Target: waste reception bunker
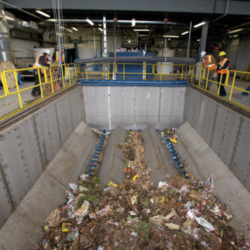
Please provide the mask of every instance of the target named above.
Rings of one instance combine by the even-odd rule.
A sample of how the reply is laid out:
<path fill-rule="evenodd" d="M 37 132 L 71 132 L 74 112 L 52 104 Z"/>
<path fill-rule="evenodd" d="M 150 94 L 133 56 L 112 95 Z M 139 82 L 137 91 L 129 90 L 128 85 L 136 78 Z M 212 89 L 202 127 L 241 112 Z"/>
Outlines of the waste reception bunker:
<path fill-rule="evenodd" d="M 0 147 L 0 249 L 7 250 L 17 249 L 22 250 L 33 249 L 37 241 L 42 235 L 42 230 L 45 224 L 45 218 L 56 208 L 65 202 L 66 195 L 65 191 L 69 189 L 69 183 L 75 183 L 80 175 L 88 171 L 95 150 L 98 137 L 91 129 L 105 130 L 110 133 L 103 157 L 99 177 L 104 184 L 111 182 L 122 185 L 125 175 L 123 168 L 124 162 L 124 156 L 117 144 L 124 143 L 127 130 L 141 131 L 145 142 L 145 157 L 151 171 L 150 175 L 153 185 L 157 187 L 159 181 L 167 181 L 167 175 L 174 175 L 175 172 L 169 152 L 163 143 L 163 139 L 159 132 L 166 128 L 176 128 L 178 139 L 176 150 L 181 158 L 188 160 L 188 172 L 197 176 L 200 180 L 206 181 L 212 173 L 216 192 L 221 202 L 229 204 L 234 211 L 234 216 L 230 224 L 234 229 L 245 234 L 246 241 L 250 242 L 250 156 L 249 152 L 250 144 L 250 114 L 233 106 L 227 102 L 197 89 L 184 81 L 174 82 L 141 82 L 95 81 L 83 80 L 80 85 L 75 86 L 38 105 L 1 126 Z"/>

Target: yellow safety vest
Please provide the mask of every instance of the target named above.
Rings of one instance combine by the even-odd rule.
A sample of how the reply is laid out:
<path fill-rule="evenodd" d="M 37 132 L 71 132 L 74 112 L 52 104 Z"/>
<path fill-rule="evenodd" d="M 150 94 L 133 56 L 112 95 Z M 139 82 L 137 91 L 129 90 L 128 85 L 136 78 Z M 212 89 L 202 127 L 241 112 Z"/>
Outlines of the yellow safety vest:
<path fill-rule="evenodd" d="M 229 61 L 229 64 L 227 68 L 225 69 L 220 70 L 216 71 L 219 73 L 226 74 L 227 73 L 230 66 L 230 62 L 228 58 L 224 58 L 221 62 L 220 60 L 220 66 L 223 67 L 226 62 Z"/>
<path fill-rule="evenodd" d="M 59 61 L 60 58 L 59 55 L 58 51 L 56 51 L 56 59 L 54 60 Z M 64 53 L 63 53 L 61 61 L 63 64 L 65 61 L 65 57 Z"/>
<path fill-rule="evenodd" d="M 38 56 L 36 61 L 34 65 L 33 64 L 33 68 L 36 68 L 41 67 L 44 66 L 39 64 L 39 60 L 41 56 L 45 56 L 43 54 L 42 54 Z M 47 61 L 46 56 L 45 58 L 46 64 L 48 64 L 48 59 Z M 44 70 L 43 69 L 41 70 L 42 74 L 44 74 Z"/>

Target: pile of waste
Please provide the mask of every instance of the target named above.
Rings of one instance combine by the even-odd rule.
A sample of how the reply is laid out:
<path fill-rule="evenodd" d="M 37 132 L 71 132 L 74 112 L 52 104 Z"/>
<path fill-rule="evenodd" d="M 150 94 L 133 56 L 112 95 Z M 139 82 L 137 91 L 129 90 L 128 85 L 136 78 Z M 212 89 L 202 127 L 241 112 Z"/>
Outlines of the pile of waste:
<path fill-rule="evenodd" d="M 154 187 L 150 179 L 150 170 L 144 157 L 144 141 L 141 133 L 129 131 L 124 143 L 118 146 L 125 153 L 124 166 L 126 177 L 122 186 L 111 182 L 107 185 L 103 185 L 97 176 L 90 177 L 85 174 L 81 175 L 76 184 L 69 183 L 70 191 L 67 191 L 67 200 L 62 206 L 56 209 L 46 218 L 43 236 L 36 244 L 36 249 L 44 249 L 48 250 L 65 249 L 77 250 L 84 249 L 112 250 L 147 249 L 204 249 L 208 250 L 213 249 L 237 250 L 247 248 L 247 244 L 243 234 L 236 234 L 233 228 L 227 224 L 232 220 L 234 212 L 228 204 L 221 204 L 215 194 L 212 175 L 207 181 L 202 182 L 189 173 L 187 178 L 182 178 L 178 173 L 174 176 L 167 176 L 167 182 L 159 182 L 158 187 Z M 169 139 L 173 139 L 174 131 L 168 129 L 166 133 Z M 177 136 L 173 142 L 177 144 Z M 184 166 L 188 165 L 180 159 Z"/>

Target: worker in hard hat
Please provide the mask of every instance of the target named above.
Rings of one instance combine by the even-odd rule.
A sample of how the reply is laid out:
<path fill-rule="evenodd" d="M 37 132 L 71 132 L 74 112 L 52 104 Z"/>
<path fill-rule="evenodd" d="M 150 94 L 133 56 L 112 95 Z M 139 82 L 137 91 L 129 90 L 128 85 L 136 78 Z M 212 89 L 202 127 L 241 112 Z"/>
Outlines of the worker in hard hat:
<path fill-rule="evenodd" d="M 208 79 L 211 80 L 213 80 L 214 72 L 216 72 L 216 62 L 215 58 L 211 55 L 207 55 L 205 50 L 201 52 L 201 56 L 203 59 L 203 66 L 206 70 L 206 74 L 210 74 L 209 75 Z M 207 88 L 208 91 L 210 87 L 211 86 L 211 82 L 209 81 L 208 80 Z M 206 87 L 206 82 L 207 81 L 203 80 L 204 88 Z M 207 80 L 207 75 L 205 77 Z"/>
<path fill-rule="evenodd" d="M 51 53 L 50 49 L 45 49 L 43 54 L 39 55 L 36 60 L 35 64 L 33 66 L 34 69 L 33 74 L 35 78 L 35 85 L 37 85 L 39 84 L 39 80 L 38 69 L 35 68 L 43 67 L 47 67 L 51 66 L 51 64 L 49 60 Z M 37 86 L 32 89 L 31 95 L 35 97 L 40 95 L 41 93 L 41 91 L 40 86 Z M 40 80 L 44 73 L 44 68 L 40 69 Z"/>
<path fill-rule="evenodd" d="M 59 82 L 59 83 L 62 88 L 62 80 L 61 78 L 64 77 L 64 67 L 62 65 L 66 66 L 65 59 L 65 54 L 64 52 L 65 48 L 62 44 L 60 47 L 60 54 L 59 51 L 56 51 L 53 55 L 53 59 L 55 62 L 59 62 L 59 66 L 58 77 L 60 79 Z"/>
<path fill-rule="evenodd" d="M 223 83 L 224 85 L 226 78 L 230 65 L 230 61 L 226 56 L 226 52 L 222 51 L 219 54 L 219 59 L 220 61 L 218 67 L 217 65 L 217 70 L 218 76 L 217 81 Z M 227 94 L 223 85 L 221 85 L 220 90 L 220 96 L 226 96 Z M 219 88 L 219 83 L 218 86 Z"/>

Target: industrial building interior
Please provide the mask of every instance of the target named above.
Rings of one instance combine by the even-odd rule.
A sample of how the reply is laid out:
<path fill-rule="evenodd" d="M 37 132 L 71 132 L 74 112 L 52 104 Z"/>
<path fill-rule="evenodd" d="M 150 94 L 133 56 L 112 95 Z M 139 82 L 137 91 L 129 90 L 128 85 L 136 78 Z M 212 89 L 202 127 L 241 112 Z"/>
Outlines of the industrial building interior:
<path fill-rule="evenodd" d="M 50 0 L 37 1 L 25 0 L 0 0 L 0 249 L 6 250 L 61 249 L 96 249 L 101 250 L 124 249 L 215 249 L 232 250 L 249 249 L 250 237 L 250 157 L 248 153 L 250 146 L 250 0 L 129 0 L 125 1 L 109 0 Z"/>

